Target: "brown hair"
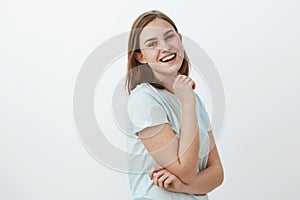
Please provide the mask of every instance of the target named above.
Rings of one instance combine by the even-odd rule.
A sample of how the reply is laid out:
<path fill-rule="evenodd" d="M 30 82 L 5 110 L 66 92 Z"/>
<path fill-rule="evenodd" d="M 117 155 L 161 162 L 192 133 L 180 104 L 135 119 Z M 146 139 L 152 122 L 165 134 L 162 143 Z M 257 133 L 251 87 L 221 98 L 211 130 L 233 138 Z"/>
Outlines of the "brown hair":
<path fill-rule="evenodd" d="M 151 69 L 148 64 L 143 64 L 138 61 L 135 57 L 134 53 L 136 52 L 140 53 L 139 38 L 142 31 L 145 26 L 150 22 L 157 18 L 163 19 L 171 24 L 178 34 L 178 30 L 174 22 L 167 16 L 161 12 L 156 10 L 152 10 L 144 13 L 139 16 L 134 22 L 132 26 L 129 38 L 128 45 L 128 57 L 127 72 L 126 83 L 127 89 L 129 94 L 136 86 L 142 83 L 147 82 L 159 89 L 165 89 L 161 82 L 155 77 Z M 184 50 L 184 57 L 180 70 L 179 68 L 179 73 L 188 76 L 189 74 L 189 60 Z"/>

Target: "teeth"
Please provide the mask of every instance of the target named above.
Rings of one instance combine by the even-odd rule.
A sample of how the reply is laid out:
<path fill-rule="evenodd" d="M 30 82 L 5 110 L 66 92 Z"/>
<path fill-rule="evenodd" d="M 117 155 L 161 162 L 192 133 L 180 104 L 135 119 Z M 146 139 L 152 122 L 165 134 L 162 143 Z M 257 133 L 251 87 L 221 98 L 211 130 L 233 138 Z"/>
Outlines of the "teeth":
<path fill-rule="evenodd" d="M 175 56 L 175 54 L 173 54 L 171 55 L 166 57 L 162 59 L 162 62 L 165 62 L 174 58 Z"/>

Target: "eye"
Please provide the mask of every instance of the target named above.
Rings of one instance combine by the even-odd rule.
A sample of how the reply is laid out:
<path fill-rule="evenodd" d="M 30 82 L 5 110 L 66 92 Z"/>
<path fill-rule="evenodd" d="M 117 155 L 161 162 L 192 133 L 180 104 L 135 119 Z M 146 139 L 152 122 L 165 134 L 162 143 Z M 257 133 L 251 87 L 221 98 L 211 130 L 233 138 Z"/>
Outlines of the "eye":
<path fill-rule="evenodd" d="M 165 40 L 169 40 L 173 38 L 175 35 L 176 34 L 170 34 L 166 36 L 165 39 Z"/>
<path fill-rule="evenodd" d="M 147 47 L 155 47 L 157 44 L 158 43 L 154 41 L 152 42 L 147 43 Z"/>

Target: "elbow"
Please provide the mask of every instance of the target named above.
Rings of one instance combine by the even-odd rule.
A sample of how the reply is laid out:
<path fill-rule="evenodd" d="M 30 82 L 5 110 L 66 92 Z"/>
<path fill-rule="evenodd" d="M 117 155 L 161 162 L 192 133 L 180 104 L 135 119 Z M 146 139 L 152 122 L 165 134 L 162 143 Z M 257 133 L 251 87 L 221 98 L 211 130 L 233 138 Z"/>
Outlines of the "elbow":
<path fill-rule="evenodd" d="M 221 185 L 222 185 L 222 184 L 224 181 L 224 171 L 222 167 L 220 167 L 218 171 L 218 182 L 217 187 Z"/>
<path fill-rule="evenodd" d="M 213 182 L 212 187 L 206 192 L 209 192 L 215 189 L 220 186 L 221 186 L 224 181 L 224 172 L 222 166 L 218 166 L 214 167 L 215 169 L 213 173 L 214 173 L 213 178 L 213 180 L 212 178 Z"/>
<path fill-rule="evenodd" d="M 206 188 L 208 189 L 204 191 L 204 194 L 208 193 L 212 191 L 222 185 L 222 184 L 224 180 L 224 172 L 222 167 L 216 167 L 214 173 L 213 179 L 211 180 L 213 180 L 211 186 L 212 187 Z"/>

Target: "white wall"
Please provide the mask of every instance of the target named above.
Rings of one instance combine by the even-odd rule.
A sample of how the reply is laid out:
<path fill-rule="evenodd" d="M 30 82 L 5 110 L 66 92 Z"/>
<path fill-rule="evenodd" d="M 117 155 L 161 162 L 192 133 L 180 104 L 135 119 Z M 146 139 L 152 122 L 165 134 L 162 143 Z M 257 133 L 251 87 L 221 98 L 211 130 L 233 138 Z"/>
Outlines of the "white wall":
<path fill-rule="evenodd" d="M 222 134 L 217 142 L 225 170 L 225 179 L 224 184 L 209 195 L 211 200 L 224 199 L 275 199 L 300 199 L 298 191 L 300 174 L 300 163 L 297 159 L 299 152 L 299 107 L 300 93 L 298 88 L 300 84 L 299 76 L 300 26 L 299 1 L 294 0 L 260 1 L 181 1 L 134 1 L 126 0 L 101 2 L 97 1 L 73 1 L 1 0 L 0 6 L 0 199 L 28 199 L 59 200 L 66 199 L 79 200 L 83 199 L 96 200 L 130 199 L 127 175 L 110 169 L 97 162 L 83 147 L 77 134 L 73 117 L 73 93 L 76 77 L 84 61 L 95 48 L 112 36 L 129 30 L 134 19 L 143 12 L 152 9 L 157 9 L 166 13 L 175 21 L 181 32 L 196 41 L 207 53 L 215 64 L 223 81 L 226 97 L 226 119 Z M 207 102 L 209 112 L 212 116 L 211 105 Z M 107 112 L 102 112 L 102 116 L 110 116 Z M 118 142 L 116 138 L 111 138 L 112 143 Z"/>

